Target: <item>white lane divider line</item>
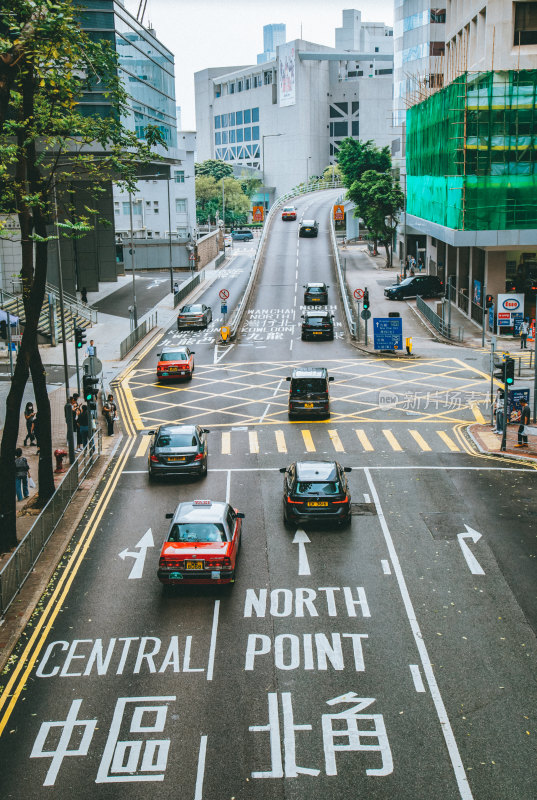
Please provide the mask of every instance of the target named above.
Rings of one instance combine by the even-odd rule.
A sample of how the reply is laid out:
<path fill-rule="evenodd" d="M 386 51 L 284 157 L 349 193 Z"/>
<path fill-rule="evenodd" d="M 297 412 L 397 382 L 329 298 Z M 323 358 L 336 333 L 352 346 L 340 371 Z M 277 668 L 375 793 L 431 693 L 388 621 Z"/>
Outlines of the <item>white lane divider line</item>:
<path fill-rule="evenodd" d="M 420 693 L 425 693 L 426 690 L 424 685 L 419 667 L 419 665 L 413 664 L 409 665 L 416 691 Z"/>
<path fill-rule="evenodd" d="M 383 569 L 383 573 L 386 575 L 391 575 L 391 570 L 390 565 L 388 560 L 381 560 L 381 564 Z"/>
<path fill-rule="evenodd" d="M 231 473 L 230 469 L 227 471 L 226 490 L 226 501 L 229 505 L 230 493 Z"/>
<path fill-rule="evenodd" d="M 272 396 L 275 397 L 279 391 L 284 379 L 283 378 L 279 381 L 278 385 L 275 389 Z"/>
<path fill-rule="evenodd" d="M 211 634 L 209 654 L 207 670 L 207 681 L 212 681 L 213 678 L 216 642 L 218 628 L 219 612 L 220 600 L 215 600 L 212 628 Z"/>
<path fill-rule="evenodd" d="M 364 471 L 377 511 L 378 518 L 396 577 L 418 653 L 420 657 L 422 668 L 437 714 L 450 758 L 460 794 L 461 800 L 473 800 L 472 794 L 451 725 L 434 673 L 425 643 L 408 590 L 403 573 L 388 525 L 384 516 L 376 488 L 372 480 L 370 470 L 366 467 Z"/>
<path fill-rule="evenodd" d="M 366 493 L 364 493 L 364 500 L 366 503 L 370 503 L 371 502 L 370 497 L 370 495 Z"/>
<path fill-rule="evenodd" d="M 197 772 L 195 790 L 194 800 L 202 800 L 203 796 L 203 786 L 205 763 L 207 744 L 207 735 L 202 735 L 200 741 Z"/>

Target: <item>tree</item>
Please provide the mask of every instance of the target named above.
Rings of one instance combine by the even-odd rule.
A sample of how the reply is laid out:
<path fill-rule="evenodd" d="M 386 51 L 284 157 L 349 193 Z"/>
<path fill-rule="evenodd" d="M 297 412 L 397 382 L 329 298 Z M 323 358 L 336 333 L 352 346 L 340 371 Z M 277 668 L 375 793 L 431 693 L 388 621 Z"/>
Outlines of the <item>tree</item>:
<path fill-rule="evenodd" d="M 398 212 L 403 208 L 404 196 L 398 181 L 393 178 L 391 172 L 378 172 L 370 170 L 363 173 L 361 179 L 354 182 L 346 194 L 356 205 L 355 216 L 360 216 L 375 239 L 375 244 L 379 240 L 383 243 L 386 249 L 386 262 L 389 267 L 392 263 L 391 245 L 398 220 Z"/>
<path fill-rule="evenodd" d="M 196 194 L 196 212 L 197 222 L 201 224 L 206 224 L 210 220 L 216 220 L 216 213 L 219 207 L 219 194 L 217 184 L 215 178 L 211 175 L 198 175 L 195 180 Z"/>
<path fill-rule="evenodd" d="M 246 222 L 248 213 L 250 208 L 250 200 L 244 193 L 242 188 L 240 182 L 232 178 L 223 178 L 224 187 L 225 209 L 225 224 L 233 226 L 242 224 Z M 222 195 L 222 179 L 218 182 L 220 198 Z"/>
<path fill-rule="evenodd" d="M 107 41 L 96 40 L 81 29 L 76 15 L 81 12 L 69 0 L 10 0 L 9 10 L 0 11 L 0 214 L 17 215 L 20 228 L 22 292 L 26 322 L 6 407 L 5 423 L 0 450 L 0 553 L 16 545 L 16 516 L 14 456 L 18 433 L 21 403 L 26 383 L 31 372 L 38 410 L 40 427 L 39 500 L 43 505 L 54 491 L 50 410 L 44 369 L 37 343 L 37 325 L 44 297 L 47 274 L 49 241 L 54 238 L 56 196 L 63 216 L 62 225 L 64 234 L 77 237 L 93 223 L 97 211 L 90 203 L 81 213 L 75 199 L 83 180 L 86 197 L 95 199 L 104 191 L 103 184 L 115 179 L 122 186 L 135 187 L 134 177 L 141 164 L 154 160 L 152 145 L 163 140 L 156 127 L 147 127 L 144 142 L 138 141 L 135 134 L 124 127 L 122 117 L 127 110 L 127 96 L 118 77 L 117 54 Z M 78 103 L 84 92 L 97 85 L 109 104 L 109 115 L 88 116 Z"/>
<path fill-rule="evenodd" d="M 350 138 L 346 138 L 341 143 L 338 155 L 338 165 L 340 169 L 344 185 L 349 189 L 355 181 L 359 181 L 364 172 L 371 170 L 378 172 L 385 172 L 391 169 L 391 156 L 388 146 L 381 149 L 376 146 L 372 140 L 364 142 Z"/>
<path fill-rule="evenodd" d="M 323 176 L 323 180 L 328 181 L 338 180 L 342 180 L 342 173 L 341 168 L 338 164 L 334 164 L 328 166 L 324 171 Z"/>
<path fill-rule="evenodd" d="M 233 170 L 231 166 L 220 160 L 208 159 L 203 162 L 195 164 L 195 173 L 196 177 L 201 175 L 212 176 L 217 181 L 218 181 L 225 177 L 231 177 L 233 174 Z"/>

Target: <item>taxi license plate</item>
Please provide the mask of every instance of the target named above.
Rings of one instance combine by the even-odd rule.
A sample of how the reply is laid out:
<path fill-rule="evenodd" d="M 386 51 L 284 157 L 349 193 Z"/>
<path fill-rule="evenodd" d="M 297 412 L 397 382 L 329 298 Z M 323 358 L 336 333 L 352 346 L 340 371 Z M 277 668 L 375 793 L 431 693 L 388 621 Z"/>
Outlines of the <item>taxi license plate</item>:
<path fill-rule="evenodd" d="M 320 299 L 318 298 L 314 298 L 316 297 L 312 298 L 312 302 L 319 302 Z"/>
<path fill-rule="evenodd" d="M 177 372 L 178 370 L 178 368 L 176 367 L 171 367 L 170 369 L 169 367 L 169 372 Z"/>
<path fill-rule="evenodd" d="M 188 570 L 202 570 L 204 565 L 204 561 L 186 561 L 185 564 L 185 568 Z"/>
<path fill-rule="evenodd" d="M 170 462 L 183 462 L 185 461 L 185 457 L 175 456 L 170 456 L 172 457 L 168 457 L 167 461 Z"/>
<path fill-rule="evenodd" d="M 314 406 L 314 404 L 312 403 L 304 403 L 304 408 L 313 408 Z"/>
<path fill-rule="evenodd" d="M 308 507 L 328 507 L 328 502 L 326 501 L 311 501 L 307 503 Z"/>

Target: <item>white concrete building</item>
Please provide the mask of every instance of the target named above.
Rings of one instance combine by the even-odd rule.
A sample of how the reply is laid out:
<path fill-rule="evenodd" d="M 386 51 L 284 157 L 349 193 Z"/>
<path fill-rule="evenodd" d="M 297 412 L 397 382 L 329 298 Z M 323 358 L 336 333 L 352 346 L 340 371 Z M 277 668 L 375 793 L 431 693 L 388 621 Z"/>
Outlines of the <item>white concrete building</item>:
<path fill-rule="evenodd" d="M 211 158 L 222 159 L 238 169 L 243 166 L 256 168 L 264 182 L 265 195 L 280 195 L 312 176 L 321 174 L 329 164 L 335 162 L 340 141 L 348 136 L 364 140 L 373 139 L 378 146 L 390 145 L 392 138 L 390 129 L 392 98 L 393 46 L 392 29 L 382 23 L 362 23 L 360 11 L 351 9 L 343 11 L 343 26 L 335 31 L 335 49 L 298 39 L 278 46 L 275 59 L 265 64 L 205 69 L 195 74 L 197 140 L 199 161 Z"/>

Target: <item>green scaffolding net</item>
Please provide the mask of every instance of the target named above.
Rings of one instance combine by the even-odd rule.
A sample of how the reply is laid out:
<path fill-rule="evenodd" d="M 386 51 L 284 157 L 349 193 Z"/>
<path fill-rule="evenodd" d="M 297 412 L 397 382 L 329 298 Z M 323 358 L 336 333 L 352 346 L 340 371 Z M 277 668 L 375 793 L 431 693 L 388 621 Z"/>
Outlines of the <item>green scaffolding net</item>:
<path fill-rule="evenodd" d="M 422 103 L 412 107 L 407 112 L 406 162 L 407 170 L 407 213 L 458 230 L 497 230 L 537 228 L 537 70 L 466 73 Z"/>

